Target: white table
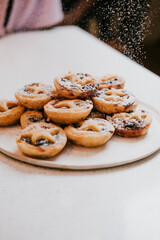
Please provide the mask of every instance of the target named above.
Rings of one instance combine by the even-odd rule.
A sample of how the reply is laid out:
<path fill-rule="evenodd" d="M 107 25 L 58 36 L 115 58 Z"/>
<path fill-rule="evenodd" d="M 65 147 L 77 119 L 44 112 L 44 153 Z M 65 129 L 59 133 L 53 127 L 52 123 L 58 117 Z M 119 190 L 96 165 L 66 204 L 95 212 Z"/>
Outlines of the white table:
<path fill-rule="evenodd" d="M 0 153 L 0 239 L 3 240 L 48 240 L 52 239 L 57 240 L 91 240 L 118 240 L 137 240 L 141 239 L 150 240 L 160 240 L 159 216 L 160 208 L 160 150 L 151 156 L 138 162 L 116 168 L 92 171 L 62 171 L 31 166 L 12 159 Z M 13 96 L 18 84 L 21 88 L 25 83 L 38 81 L 51 83 L 54 76 L 58 74 L 64 73 L 70 70 L 78 72 L 87 72 L 93 74 L 117 73 L 127 79 L 126 88 L 129 89 L 140 99 L 160 110 L 160 99 L 159 95 L 160 87 L 160 81 L 159 77 L 129 59 L 78 28 L 74 27 L 60 27 L 49 31 L 21 33 L 8 36 L 0 40 L 0 96 L 3 97 Z"/>

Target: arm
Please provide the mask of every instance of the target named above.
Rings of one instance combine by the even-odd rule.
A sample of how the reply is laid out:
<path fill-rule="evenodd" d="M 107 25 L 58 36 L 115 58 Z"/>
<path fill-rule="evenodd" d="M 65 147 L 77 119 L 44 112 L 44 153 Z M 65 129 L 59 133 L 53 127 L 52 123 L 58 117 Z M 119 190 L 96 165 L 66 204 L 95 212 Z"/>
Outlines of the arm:
<path fill-rule="evenodd" d="M 64 19 L 62 24 L 65 25 L 70 25 L 78 23 L 84 15 L 91 7 L 92 6 L 94 6 L 92 5 L 98 1 L 96 0 L 79 0 L 79 1 L 75 8 L 71 10 L 64 15 Z"/>

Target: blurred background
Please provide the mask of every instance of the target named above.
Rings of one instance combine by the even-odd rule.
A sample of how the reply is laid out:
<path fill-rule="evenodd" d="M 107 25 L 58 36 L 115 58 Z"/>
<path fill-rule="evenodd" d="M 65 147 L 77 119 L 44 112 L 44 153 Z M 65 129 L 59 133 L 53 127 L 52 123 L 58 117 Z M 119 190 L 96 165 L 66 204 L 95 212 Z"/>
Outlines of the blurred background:
<path fill-rule="evenodd" d="M 160 76 L 160 0 L 62 0 L 62 4 L 65 15 L 63 23 L 65 25 L 69 25 L 71 24 L 76 25 L 87 31 L 111 46 L 121 52 L 135 61 L 139 63 Z"/>

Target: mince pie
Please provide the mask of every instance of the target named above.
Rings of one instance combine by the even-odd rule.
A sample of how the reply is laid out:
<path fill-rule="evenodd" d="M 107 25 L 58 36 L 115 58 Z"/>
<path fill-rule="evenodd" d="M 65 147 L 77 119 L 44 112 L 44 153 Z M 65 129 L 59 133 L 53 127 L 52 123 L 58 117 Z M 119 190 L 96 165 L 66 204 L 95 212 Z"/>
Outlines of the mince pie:
<path fill-rule="evenodd" d="M 96 91 L 98 87 L 97 83 L 96 85 L 96 80 L 90 75 L 86 73 L 87 74 L 79 73 L 73 73 L 69 72 L 69 73 L 62 77 L 58 77 L 54 79 L 54 84 L 60 96 L 63 97 L 70 99 L 83 98 L 89 98 L 94 96 Z"/>
<path fill-rule="evenodd" d="M 96 96 L 93 98 L 93 102 L 96 109 L 101 112 L 110 114 L 115 113 L 124 112 L 128 112 L 135 109 L 138 103 L 137 102 L 136 98 L 125 90 L 121 89 L 113 89 L 115 88 L 109 89 L 105 88 L 103 89 L 98 91 Z"/>
<path fill-rule="evenodd" d="M 120 77 L 116 75 L 107 75 L 102 77 L 101 77 L 97 79 L 98 81 L 99 89 L 107 88 L 111 89 L 112 88 L 121 89 L 123 88 L 125 83 L 124 79 L 123 79 Z"/>
<path fill-rule="evenodd" d="M 31 125 L 30 125 L 24 129 L 22 131 L 17 137 L 16 141 L 19 148 L 23 153 L 29 156 L 34 157 L 42 158 L 49 157 L 53 156 L 57 154 L 63 149 L 66 144 L 67 140 L 65 133 L 63 129 L 51 123 L 35 123 Z"/>
<path fill-rule="evenodd" d="M 129 113 L 123 113 L 115 114 L 111 117 L 112 116 L 107 116 L 106 119 L 112 123 L 115 128 L 115 134 L 116 134 L 123 137 L 135 137 L 140 136 L 146 134 L 151 124 L 152 120 L 151 116 L 150 115 L 147 111 L 141 110 L 137 110 L 137 111 Z"/>
<path fill-rule="evenodd" d="M 61 124 L 68 124 L 75 123 L 81 120 L 84 120 L 90 113 L 93 107 L 93 105 L 92 101 L 88 100 L 84 101 L 79 99 L 74 99 L 76 100 L 65 100 L 61 101 L 55 100 L 50 101 L 48 104 L 44 106 L 44 109 L 46 114 L 53 122 Z"/>
<path fill-rule="evenodd" d="M 53 95 L 53 89 L 51 86 L 40 83 L 33 83 L 31 84 L 25 85 L 24 88 L 18 90 L 15 94 L 15 96 L 20 103 L 27 108 L 32 109 L 42 109 L 45 104 L 46 104 L 52 99 Z"/>
<path fill-rule="evenodd" d="M 0 126 L 7 126 L 16 124 L 19 120 L 22 113 L 24 112 L 25 108 L 16 101 L 6 100 L 1 100 L 0 103 Z"/>
<path fill-rule="evenodd" d="M 27 110 L 29 111 L 25 111 L 21 116 L 20 121 L 22 129 L 26 128 L 27 127 L 31 124 L 38 122 L 40 122 L 44 121 L 44 118 L 42 113 L 38 111 L 34 110 Z"/>
<path fill-rule="evenodd" d="M 92 118 L 85 120 L 73 125 L 67 126 L 65 129 L 65 130 L 67 137 L 75 143 L 79 145 L 81 145 L 85 147 L 94 147 L 102 145 L 108 141 L 112 136 L 114 132 L 115 129 L 114 129 L 113 125 L 106 120 L 104 119 L 96 118 L 90 119 Z"/>

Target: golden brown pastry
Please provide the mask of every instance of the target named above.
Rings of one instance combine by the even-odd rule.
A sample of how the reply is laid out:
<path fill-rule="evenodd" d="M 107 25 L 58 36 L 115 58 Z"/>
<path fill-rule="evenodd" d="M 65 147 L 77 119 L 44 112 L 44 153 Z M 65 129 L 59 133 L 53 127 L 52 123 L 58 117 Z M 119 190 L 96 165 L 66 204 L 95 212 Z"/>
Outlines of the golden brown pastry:
<path fill-rule="evenodd" d="M 53 89 L 51 86 L 40 83 L 33 83 L 31 84 L 25 85 L 24 88 L 18 90 L 15 94 L 15 96 L 20 103 L 27 108 L 32 109 L 42 109 L 44 105 L 50 101 L 52 99 L 53 95 Z"/>
<path fill-rule="evenodd" d="M 22 129 L 26 128 L 27 127 L 31 124 L 38 122 L 44 121 L 43 114 L 41 112 L 34 110 L 29 110 L 31 111 L 26 111 L 21 115 L 20 120 L 21 125 Z"/>
<path fill-rule="evenodd" d="M 91 113 L 89 114 L 87 118 L 99 118 L 106 119 L 106 114 L 98 111 L 96 109 L 92 109 Z"/>
<path fill-rule="evenodd" d="M 137 111 L 129 113 L 123 113 L 115 114 L 111 117 L 112 116 L 107 116 L 106 119 L 112 123 L 115 128 L 115 134 L 116 134 L 123 137 L 135 137 L 140 136 L 146 134 L 151 124 L 152 120 L 151 116 L 147 111 L 143 110 L 137 110 Z"/>
<path fill-rule="evenodd" d="M 7 126 L 16 124 L 19 120 L 22 113 L 24 112 L 25 108 L 16 101 L 6 100 L 1 100 L 0 103 L 0 126 Z"/>
<path fill-rule="evenodd" d="M 49 123 L 35 123 L 31 125 L 30 125 L 24 129 L 23 130 L 16 139 L 19 149 L 25 154 L 32 157 L 41 158 L 50 157 L 55 155 L 59 153 L 64 147 L 67 141 L 67 139 L 65 133 L 63 129 L 53 124 Z"/>
<path fill-rule="evenodd" d="M 93 96 L 94 96 L 98 86 L 97 86 L 95 78 L 94 78 L 90 75 L 86 73 L 87 74 L 79 73 L 73 73 L 69 72 L 69 73 L 62 77 L 58 77 L 54 79 L 54 84 L 60 96 L 63 97 L 70 99 L 83 98 L 89 98 Z"/>
<path fill-rule="evenodd" d="M 93 102 L 96 109 L 101 112 L 110 114 L 115 113 L 124 112 L 128 112 L 135 109 L 138 103 L 135 97 L 129 93 L 125 90 L 121 89 L 117 89 L 111 88 L 113 89 L 108 89 L 104 88 L 104 89 L 98 91 L 96 96 L 94 97 L 93 98 Z"/>
<path fill-rule="evenodd" d="M 75 143 L 79 145 L 81 145 L 85 147 L 94 147 L 99 146 L 107 142 L 112 136 L 114 132 L 114 128 L 113 125 L 106 120 L 104 119 L 97 118 L 91 119 L 92 118 L 85 120 L 78 123 L 74 125 L 67 126 L 65 129 L 65 130 L 67 137 Z"/>
<path fill-rule="evenodd" d="M 107 76 L 100 77 L 96 80 L 98 80 L 99 89 L 107 88 L 111 89 L 112 88 L 120 89 L 124 87 L 125 81 L 125 80 L 120 77 L 116 75 L 105 75 Z"/>
<path fill-rule="evenodd" d="M 75 123 L 86 118 L 89 114 L 91 111 L 93 107 L 93 105 L 92 101 L 88 100 L 84 101 L 82 100 L 77 99 L 73 100 L 65 100 L 61 101 L 55 100 L 51 101 L 46 105 L 44 107 L 45 112 L 50 119 L 54 122 L 62 124 L 68 124 Z"/>

